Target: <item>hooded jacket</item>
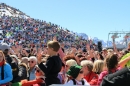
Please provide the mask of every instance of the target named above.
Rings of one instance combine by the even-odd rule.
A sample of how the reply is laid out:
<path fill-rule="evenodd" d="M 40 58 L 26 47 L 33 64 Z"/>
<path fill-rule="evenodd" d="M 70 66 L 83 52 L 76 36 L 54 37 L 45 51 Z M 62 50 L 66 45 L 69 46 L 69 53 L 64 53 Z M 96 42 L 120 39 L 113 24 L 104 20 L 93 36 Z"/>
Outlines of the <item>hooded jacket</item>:
<path fill-rule="evenodd" d="M 24 79 L 27 79 L 28 77 L 27 78 L 28 74 L 28 73 L 27 69 L 28 71 L 26 64 L 25 63 L 21 63 L 20 65 L 19 63 L 19 67 L 18 76 L 12 81 L 17 82 L 19 82 Z"/>

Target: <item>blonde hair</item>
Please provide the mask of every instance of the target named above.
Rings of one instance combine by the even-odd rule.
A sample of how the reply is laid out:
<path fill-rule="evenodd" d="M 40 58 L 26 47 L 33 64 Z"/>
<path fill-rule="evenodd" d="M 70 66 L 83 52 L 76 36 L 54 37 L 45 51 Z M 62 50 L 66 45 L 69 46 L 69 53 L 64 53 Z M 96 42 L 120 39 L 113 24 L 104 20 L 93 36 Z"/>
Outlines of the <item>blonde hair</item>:
<path fill-rule="evenodd" d="M 1 53 L 3 57 L 3 61 L 5 62 L 4 65 L 6 62 L 5 56 L 3 52 L 3 51 L 0 50 L 0 54 Z"/>
<path fill-rule="evenodd" d="M 89 60 L 84 60 L 82 61 L 81 61 L 80 65 L 83 66 L 87 66 L 88 70 L 91 71 L 92 71 L 93 67 L 93 62 Z"/>
<path fill-rule="evenodd" d="M 75 60 L 71 59 L 66 61 L 66 65 L 71 66 L 69 67 L 77 65 L 77 62 Z"/>
<path fill-rule="evenodd" d="M 92 71 L 96 73 L 100 74 L 103 70 L 104 61 L 102 60 L 97 60 L 94 62 L 93 69 Z"/>

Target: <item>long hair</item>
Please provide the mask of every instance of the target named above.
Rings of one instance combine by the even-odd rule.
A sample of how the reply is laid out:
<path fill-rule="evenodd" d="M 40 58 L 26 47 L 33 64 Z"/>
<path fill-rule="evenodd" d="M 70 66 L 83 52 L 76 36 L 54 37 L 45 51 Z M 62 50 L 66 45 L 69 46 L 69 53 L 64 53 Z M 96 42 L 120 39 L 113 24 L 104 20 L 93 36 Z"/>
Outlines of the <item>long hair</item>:
<path fill-rule="evenodd" d="M 5 65 L 6 62 L 5 56 L 3 52 L 3 51 L 0 50 L 0 54 L 1 52 L 3 59 Z"/>
<path fill-rule="evenodd" d="M 110 73 L 111 69 L 116 68 L 118 64 L 118 56 L 115 54 L 109 54 L 105 60 L 104 63 L 104 65 L 108 70 Z"/>
<path fill-rule="evenodd" d="M 93 72 L 97 73 L 98 74 L 99 74 L 103 71 L 103 67 L 104 61 L 102 60 L 96 60 L 94 63 L 93 68 Z"/>

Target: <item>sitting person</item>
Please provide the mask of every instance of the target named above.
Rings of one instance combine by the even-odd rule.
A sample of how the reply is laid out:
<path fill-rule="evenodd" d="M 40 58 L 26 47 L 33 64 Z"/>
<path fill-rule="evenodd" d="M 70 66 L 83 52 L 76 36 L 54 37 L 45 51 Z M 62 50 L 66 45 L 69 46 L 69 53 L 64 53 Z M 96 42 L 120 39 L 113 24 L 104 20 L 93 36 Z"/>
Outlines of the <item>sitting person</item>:
<path fill-rule="evenodd" d="M 88 82 L 84 79 L 83 80 L 84 74 L 84 72 L 81 66 L 75 65 L 77 66 L 71 66 L 67 73 L 71 78 L 65 85 L 70 85 L 68 86 L 73 85 L 81 85 L 90 86 Z"/>
<path fill-rule="evenodd" d="M 84 73 L 84 77 L 88 82 L 90 85 L 97 85 L 98 79 L 98 75 L 92 71 L 93 67 L 93 65 L 92 61 L 87 60 L 83 60 L 82 62 L 81 60 L 81 66 L 83 67 Z"/>
<path fill-rule="evenodd" d="M 21 82 L 22 86 L 33 86 L 31 85 L 36 86 L 45 86 L 44 79 L 45 79 L 44 74 L 37 65 L 35 69 L 35 73 L 36 79 L 34 80 L 29 80 L 31 81 L 23 80 Z"/>
<path fill-rule="evenodd" d="M 0 51 L 0 86 L 7 86 L 6 85 L 6 84 L 10 82 L 13 78 L 11 66 L 7 63 L 6 64 L 5 57 L 2 51 Z M 5 84 L 5 85 L 4 85 L 4 84 Z"/>

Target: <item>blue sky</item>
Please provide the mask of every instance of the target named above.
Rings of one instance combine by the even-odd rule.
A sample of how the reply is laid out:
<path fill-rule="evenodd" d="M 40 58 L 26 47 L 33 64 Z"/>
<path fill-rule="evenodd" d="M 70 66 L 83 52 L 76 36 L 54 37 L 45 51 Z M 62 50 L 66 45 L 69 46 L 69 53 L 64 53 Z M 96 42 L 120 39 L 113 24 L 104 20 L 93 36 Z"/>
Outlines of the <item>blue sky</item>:
<path fill-rule="evenodd" d="M 45 20 L 48 22 L 51 22 L 59 25 L 65 28 L 67 28 L 71 31 L 77 32 L 80 33 L 85 33 L 90 36 L 93 37 L 98 37 L 99 39 L 106 40 L 108 39 L 108 33 L 111 31 L 130 31 L 130 0 L 1 0 L 0 2 L 2 2 L 6 3 L 6 4 L 21 10 L 23 12 L 30 16 L 30 17 L 38 19 Z M 122 39 L 123 39 L 123 37 L 119 38 Z"/>

